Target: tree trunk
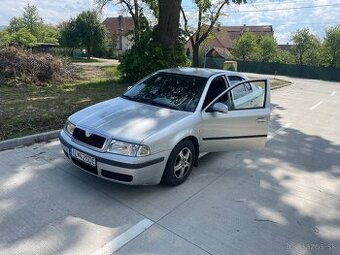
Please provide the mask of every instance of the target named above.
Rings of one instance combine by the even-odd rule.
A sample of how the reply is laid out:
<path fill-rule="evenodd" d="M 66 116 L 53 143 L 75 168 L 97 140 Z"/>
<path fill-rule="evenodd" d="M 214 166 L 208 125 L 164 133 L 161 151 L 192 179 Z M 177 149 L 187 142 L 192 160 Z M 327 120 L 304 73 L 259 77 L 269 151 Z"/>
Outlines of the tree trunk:
<path fill-rule="evenodd" d="M 87 49 L 87 59 L 90 59 L 91 58 L 91 54 L 90 50 L 91 52 L 91 48 L 88 44 Z"/>
<path fill-rule="evenodd" d="M 195 45 L 192 46 L 193 50 L 193 56 L 192 67 L 199 67 L 199 46 Z"/>
<path fill-rule="evenodd" d="M 181 0 L 171 0 L 173 1 L 165 0 L 158 0 L 159 6 L 158 30 L 158 39 L 164 48 L 169 49 L 173 49 L 176 45 L 179 33 L 179 26 L 180 14 Z"/>

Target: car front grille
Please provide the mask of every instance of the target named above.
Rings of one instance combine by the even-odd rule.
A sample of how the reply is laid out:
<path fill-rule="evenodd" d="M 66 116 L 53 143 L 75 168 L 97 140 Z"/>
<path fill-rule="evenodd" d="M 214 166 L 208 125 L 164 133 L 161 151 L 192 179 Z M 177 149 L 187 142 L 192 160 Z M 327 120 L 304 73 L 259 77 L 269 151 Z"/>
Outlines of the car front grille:
<path fill-rule="evenodd" d="M 86 131 L 80 128 L 76 127 L 73 133 L 73 138 L 84 143 L 99 149 L 102 149 L 105 143 L 106 139 L 105 137 L 95 134 L 91 134 L 88 136 L 86 136 Z"/>

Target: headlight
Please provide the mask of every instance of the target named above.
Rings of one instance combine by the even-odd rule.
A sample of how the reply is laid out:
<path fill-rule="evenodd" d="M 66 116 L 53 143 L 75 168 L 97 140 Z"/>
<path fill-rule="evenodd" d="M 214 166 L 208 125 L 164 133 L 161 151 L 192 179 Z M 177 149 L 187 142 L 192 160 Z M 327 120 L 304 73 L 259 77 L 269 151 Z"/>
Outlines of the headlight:
<path fill-rule="evenodd" d="M 145 145 L 141 145 L 130 143 L 125 142 L 117 140 L 112 140 L 108 148 L 108 152 L 109 152 L 122 155 L 133 156 L 146 156 L 151 154 L 150 148 L 149 147 Z"/>
<path fill-rule="evenodd" d="M 70 122 L 68 121 L 66 121 L 64 128 L 64 129 L 71 137 L 73 134 L 74 130 L 76 126 Z"/>

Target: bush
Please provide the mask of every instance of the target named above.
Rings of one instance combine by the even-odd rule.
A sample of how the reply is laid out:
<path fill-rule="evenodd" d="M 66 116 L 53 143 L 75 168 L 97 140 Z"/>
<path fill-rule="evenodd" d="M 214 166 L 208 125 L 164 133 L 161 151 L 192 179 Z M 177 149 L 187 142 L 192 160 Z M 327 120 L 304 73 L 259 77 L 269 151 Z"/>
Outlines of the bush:
<path fill-rule="evenodd" d="M 52 82 L 59 82 L 72 79 L 74 76 L 74 70 L 71 65 L 66 62 L 62 59 L 48 54 L 34 54 L 29 51 L 20 50 L 11 46 L 10 48 L 5 48 L 0 50 L 0 80 L 4 81 L 5 84 L 10 85 L 30 84 L 39 85 L 43 85 Z"/>
<path fill-rule="evenodd" d="M 182 43 L 178 43 L 177 47 L 173 50 L 166 50 L 162 48 L 160 44 L 152 39 L 152 32 L 145 32 L 141 37 L 139 41 L 133 45 L 131 49 L 126 52 L 123 58 L 119 67 L 122 74 L 122 78 L 129 81 L 136 81 L 149 74 L 159 69 L 182 66 L 189 66 L 190 64 L 185 54 L 184 47 Z"/>

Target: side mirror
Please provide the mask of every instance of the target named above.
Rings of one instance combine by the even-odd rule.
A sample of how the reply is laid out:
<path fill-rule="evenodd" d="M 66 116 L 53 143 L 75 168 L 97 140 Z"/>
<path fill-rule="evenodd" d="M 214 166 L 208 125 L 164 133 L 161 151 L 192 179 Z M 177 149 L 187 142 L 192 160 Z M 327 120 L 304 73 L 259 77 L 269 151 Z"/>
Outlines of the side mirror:
<path fill-rule="evenodd" d="M 216 112 L 227 113 L 228 111 L 228 106 L 222 103 L 218 102 L 219 103 L 214 103 L 212 106 L 212 110 Z"/>

